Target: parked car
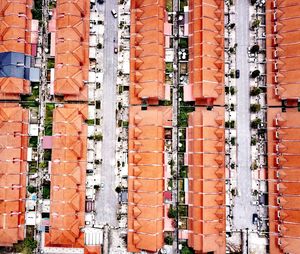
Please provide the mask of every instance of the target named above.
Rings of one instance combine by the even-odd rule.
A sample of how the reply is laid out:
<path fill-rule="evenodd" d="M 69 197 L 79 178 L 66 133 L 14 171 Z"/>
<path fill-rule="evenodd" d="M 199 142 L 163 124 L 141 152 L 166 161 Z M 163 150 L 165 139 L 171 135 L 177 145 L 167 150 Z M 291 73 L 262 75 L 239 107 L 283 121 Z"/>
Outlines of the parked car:
<path fill-rule="evenodd" d="M 115 9 L 112 9 L 111 12 L 114 18 L 117 18 L 117 13 Z"/>
<path fill-rule="evenodd" d="M 97 1 L 99 4 L 103 4 L 104 2 L 104 0 L 98 0 Z"/>
<path fill-rule="evenodd" d="M 259 220 L 258 214 L 256 213 L 255 212 L 252 216 L 252 222 L 253 224 L 257 224 Z"/>
<path fill-rule="evenodd" d="M 240 70 L 236 70 L 236 76 L 235 74 L 236 78 L 238 78 L 240 77 Z"/>
<path fill-rule="evenodd" d="M 118 48 L 116 47 L 114 47 L 114 53 L 117 54 L 118 52 Z"/>

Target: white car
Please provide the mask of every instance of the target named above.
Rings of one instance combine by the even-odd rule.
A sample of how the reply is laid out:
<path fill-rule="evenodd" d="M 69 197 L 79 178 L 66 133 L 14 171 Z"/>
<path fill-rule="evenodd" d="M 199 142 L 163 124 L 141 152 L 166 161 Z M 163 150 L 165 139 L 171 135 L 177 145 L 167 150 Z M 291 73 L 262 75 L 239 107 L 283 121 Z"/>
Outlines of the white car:
<path fill-rule="evenodd" d="M 118 16 L 116 10 L 114 9 L 112 9 L 111 12 L 114 18 L 118 18 L 116 17 Z"/>

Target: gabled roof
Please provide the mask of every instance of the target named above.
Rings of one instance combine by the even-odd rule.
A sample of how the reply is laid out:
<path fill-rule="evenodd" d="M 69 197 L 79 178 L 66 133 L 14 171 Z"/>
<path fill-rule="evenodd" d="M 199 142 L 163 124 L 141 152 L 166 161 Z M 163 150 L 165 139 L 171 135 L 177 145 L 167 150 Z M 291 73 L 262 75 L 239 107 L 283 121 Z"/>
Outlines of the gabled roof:
<path fill-rule="evenodd" d="M 0 188 L 0 246 L 11 246 L 19 241 L 24 239 L 24 221 L 26 190 L 26 162 L 27 158 L 28 132 L 28 110 L 22 109 L 18 104 L 12 104 L 0 103 L 0 143 L 2 144 L 0 148 L 0 186 L 3 188 Z M 14 135 L 17 133 L 21 135 Z"/>
<path fill-rule="evenodd" d="M 281 108 L 268 108 L 268 115 L 268 177 L 269 208 L 270 248 L 270 253 L 297 253 L 299 244 L 300 231 L 299 233 L 300 219 L 299 212 L 297 212 L 300 208 L 300 184 L 299 161 L 300 139 L 299 132 L 300 120 L 297 108 L 287 108 L 286 112 L 282 112 Z"/>
<path fill-rule="evenodd" d="M 281 100 L 289 100 L 293 105 L 297 105 L 297 101 L 300 96 L 300 91 L 298 81 L 300 77 L 298 72 L 300 45 L 299 47 L 300 37 L 298 31 L 297 32 L 300 23 L 299 10 L 299 2 L 295 1 L 277 1 L 276 8 L 270 3 L 267 3 L 266 8 L 266 31 L 267 35 L 266 42 L 267 72 L 266 81 L 268 85 L 267 87 L 268 103 L 270 105 L 281 105 Z"/>
<path fill-rule="evenodd" d="M 224 1 L 214 0 L 208 2 L 204 0 L 194 0 L 189 2 L 190 15 L 189 16 L 189 83 L 191 87 L 193 96 L 197 103 L 214 103 L 220 105 L 224 105 Z"/>
<path fill-rule="evenodd" d="M 131 48 L 130 58 L 131 71 L 130 80 L 131 84 L 130 89 L 130 100 L 132 104 L 140 103 L 143 98 L 148 98 L 152 102 L 156 104 L 159 100 L 163 100 L 165 97 L 165 63 L 164 56 L 165 52 L 164 47 L 164 28 L 165 6 L 164 1 L 139 1 L 131 0 L 131 7 L 132 12 L 131 19 L 131 38 L 130 42 Z"/>
<path fill-rule="evenodd" d="M 164 124 L 172 119 L 167 107 L 148 107 L 147 111 L 142 111 L 139 106 L 131 106 L 129 114 L 129 151 L 128 162 L 129 166 L 128 195 L 128 251 L 133 252 L 137 252 L 141 250 L 145 250 L 155 252 L 163 246 L 164 212 L 164 198 L 163 194 L 164 190 L 164 139 L 165 137 Z"/>
<path fill-rule="evenodd" d="M 225 231 L 225 163 L 224 117 L 224 108 L 219 108 L 215 107 L 210 112 L 205 108 L 201 108 L 197 107 L 195 111 L 189 114 L 188 126 L 186 139 L 187 141 L 187 147 L 189 187 L 189 212 L 188 227 L 189 231 L 188 242 L 189 246 L 202 253 L 213 252 L 220 253 L 225 253 L 226 248 L 224 231 Z M 217 131 L 221 132 L 218 135 Z"/>
<path fill-rule="evenodd" d="M 87 104 L 68 104 L 63 107 L 56 108 L 53 113 L 53 133 L 51 183 L 51 190 L 50 227 L 49 236 L 47 236 L 47 246 L 81 247 L 84 245 L 82 232 L 80 232 L 80 228 L 84 226 L 85 202 L 85 177 L 87 154 L 87 126 L 85 122 L 87 115 Z"/>
<path fill-rule="evenodd" d="M 31 55 L 31 46 L 30 42 L 31 34 L 31 22 L 32 16 L 31 12 L 32 0 L 15 1 L 3 0 L 0 5 L 0 53 L 7 52 L 15 52 L 28 55 Z M 15 100 L 19 99 L 19 94 L 28 94 L 30 88 L 29 81 L 25 80 L 21 78 L 7 77 L 0 77 L 0 99 L 4 99 Z"/>
<path fill-rule="evenodd" d="M 89 1 L 77 0 L 79 1 L 57 1 L 56 30 L 56 40 L 55 63 L 55 71 L 54 92 L 58 95 L 63 95 L 65 100 L 87 101 L 87 88 L 84 82 L 88 82 L 89 62 Z"/>

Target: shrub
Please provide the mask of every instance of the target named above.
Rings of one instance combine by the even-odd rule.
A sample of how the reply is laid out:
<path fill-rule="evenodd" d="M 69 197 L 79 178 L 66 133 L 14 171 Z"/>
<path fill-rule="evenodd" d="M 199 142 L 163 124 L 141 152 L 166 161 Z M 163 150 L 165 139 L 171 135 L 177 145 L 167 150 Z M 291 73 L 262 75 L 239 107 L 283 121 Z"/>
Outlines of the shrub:
<path fill-rule="evenodd" d="M 235 94 L 235 88 L 231 86 L 230 89 L 230 94 L 233 95 Z"/>
<path fill-rule="evenodd" d="M 234 104 L 230 104 L 230 111 L 235 111 L 235 105 Z"/>
<path fill-rule="evenodd" d="M 230 47 L 229 50 L 230 53 L 233 54 L 237 51 L 236 50 L 234 47 Z"/>
<path fill-rule="evenodd" d="M 42 168 L 43 169 L 47 167 L 47 162 L 44 161 L 39 163 L 39 168 Z"/>
<path fill-rule="evenodd" d="M 164 240 L 165 244 L 168 245 L 172 245 L 173 243 L 173 237 L 169 235 L 165 237 Z"/>
<path fill-rule="evenodd" d="M 43 194 L 42 192 L 43 199 L 49 199 L 50 197 L 50 186 L 49 185 L 45 185 L 44 187 L 43 185 Z"/>
<path fill-rule="evenodd" d="M 231 137 L 231 140 L 230 141 L 232 146 L 235 146 L 236 142 L 236 138 L 235 137 Z"/>
<path fill-rule="evenodd" d="M 260 24 L 261 23 L 259 19 L 255 19 L 252 23 L 252 28 L 257 28 Z"/>
<path fill-rule="evenodd" d="M 176 209 L 172 208 L 174 207 L 172 206 L 171 205 L 168 211 L 168 218 L 176 218 L 177 213 Z"/>
<path fill-rule="evenodd" d="M 37 190 L 37 188 L 31 185 L 30 185 L 27 187 L 27 191 L 30 193 L 35 193 Z"/>
<path fill-rule="evenodd" d="M 94 136 L 94 140 L 97 141 L 102 141 L 103 140 L 103 136 L 102 133 L 95 133 Z"/>
<path fill-rule="evenodd" d="M 34 253 L 32 252 L 36 249 L 37 245 L 37 241 L 35 240 L 31 237 L 30 238 L 28 237 L 24 239 L 23 245 L 23 249 L 22 253 Z"/>
<path fill-rule="evenodd" d="M 251 137 L 251 145 L 254 146 L 257 144 L 257 139 L 255 137 Z"/>
<path fill-rule="evenodd" d="M 255 162 L 257 161 L 253 162 L 251 166 L 251 170 L 257 170 L 258 168 L 257 162 Z"/>

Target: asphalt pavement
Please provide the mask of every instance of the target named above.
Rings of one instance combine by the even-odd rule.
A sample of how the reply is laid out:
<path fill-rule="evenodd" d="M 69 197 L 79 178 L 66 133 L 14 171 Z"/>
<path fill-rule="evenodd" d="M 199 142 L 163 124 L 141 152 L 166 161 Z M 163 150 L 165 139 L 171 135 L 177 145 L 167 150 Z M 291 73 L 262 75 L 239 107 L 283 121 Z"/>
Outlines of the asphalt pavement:
<path fill-rule="evenodd" d="M 251 149 L 250 142 L 251 138 L 250 127 L 250 113 L 249 109 L 250 105 L 250 99 L 249 95 L 250 89 L 250 84 L 249 75 L 250 67 L 248 61 L 249 32 L 249 0 L 238 0 L 236 3 L 236 40 L 237 44 L 236 55 L 236 68 L 240 70 L 240 78 L 236 80 L 237 90 L 237 160 L 237 182 L 238 196 L 235 198 L 233 212 L 233 224 L 235 229 L 239 230 L 249 228 L 249 229 L 254 228 L 252 221 L 252 216 L 256 211 L 256 207 L 252 203 L 252 196 L 251 191 L 252 187 L 251 162 Z"/>
<path fill-rule="evenodd" d="M 116 216 L 118 199 L 115 190 L 116 176 L 115 172 L 116 164 L 116 104 L 116 91 L 117 69 L 117 54 L 114 54 L 114 48 L 117 42 L 117 31 L 118 27 L 117 20 L 111 13 L 112 8 L 118 11 L 117 0 L 106 0 L 103 6 L 97 4 L 97 8 L 100 12 L 104 10 L 104 27 L 105 25 L 104 37 L 103 60 L 104 80 L 102 85 L 103 89 L 103 99 L 102 103 L 103 117 L 103 136 L 102 151 L 96 151 L 102 154 L 101 182 L 105 184 L 103 189 L 99 190 L 96 199 L 96 222 L 101 225 L 108 224 L 111 226 L 117 226 Z M 116 42 L 114 42 L 114 38 L 116 38 Z"/>

